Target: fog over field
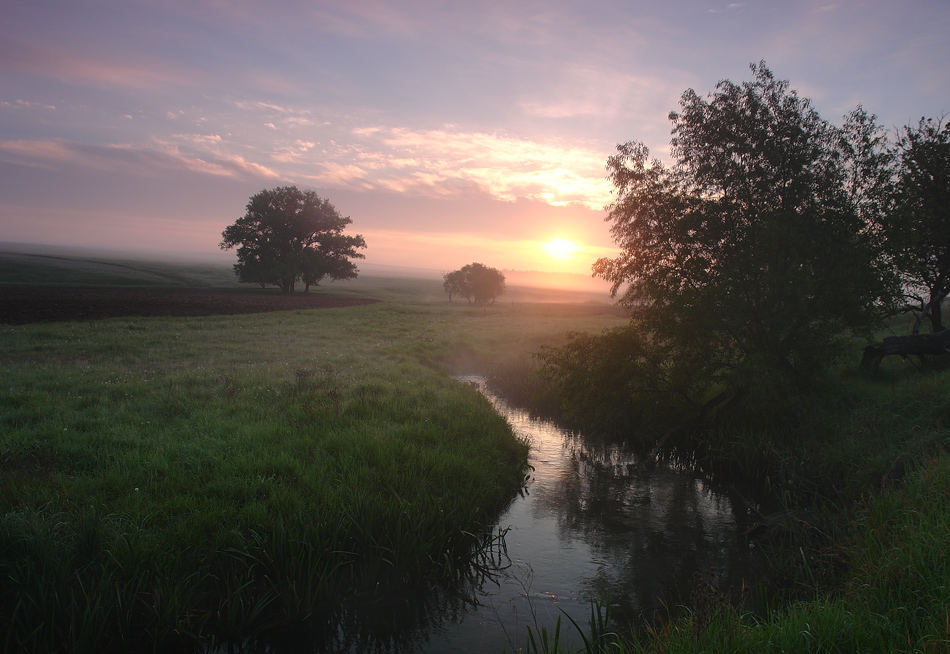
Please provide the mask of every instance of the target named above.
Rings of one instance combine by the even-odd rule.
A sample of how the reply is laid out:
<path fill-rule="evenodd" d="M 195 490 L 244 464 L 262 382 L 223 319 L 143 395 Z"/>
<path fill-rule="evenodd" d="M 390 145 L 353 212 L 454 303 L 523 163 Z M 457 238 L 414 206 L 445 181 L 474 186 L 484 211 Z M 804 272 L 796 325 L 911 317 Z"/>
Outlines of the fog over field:
<path fill-rule="evenodd" d="M 106 284 L 110 283 L 159 285 L 257 288 L 250 284 L 239 284 L 233 272 L 234 254 L 229 252 L 217 253 L 213 256 L 161 251 L 128 251 L 9 242 L 0 242 L 0 283 L 83 283 Z M 503 270 L 506 280 L 506 291 L 499 302 L 572 302 L 613 304 L 607 282 L 580 274 L 531 271 Z M 386 265 L 360 262 L 358 279 L 323 283 L 313 292 L 335 292 L 357 291 L 361 294 L 372 293 L 382 280 L 411 280 L 415 286 L 420 282 L 431 281 L 426 297 L 431 301 L 448 301 L 441 287 L 444 270 Z M 468 262 L 458 262 L 460 267 Z"/>

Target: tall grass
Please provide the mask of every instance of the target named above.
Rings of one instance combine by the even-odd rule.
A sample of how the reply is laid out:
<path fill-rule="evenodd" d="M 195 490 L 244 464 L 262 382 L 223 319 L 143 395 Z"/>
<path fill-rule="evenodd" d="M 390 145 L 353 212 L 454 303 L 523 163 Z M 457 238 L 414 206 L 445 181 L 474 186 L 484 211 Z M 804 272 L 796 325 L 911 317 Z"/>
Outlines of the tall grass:
<path fill-rule="evenodd" d="M 635 634 L 616 634 L 606 643 L 566 646 L 557 640 L 557 630 L 530 641 L 529 651 L 644 652 L 950 652 L 950 560 L 946 557 L 950 536 L 950 372 L 895 359 L 886 361 L 877 375 L 869 377 L 845 370 L 812 395 L 785 399 L 781 410 L 771 414 L 775 404 L 755 397 L 742 414 L 735 413 L 700 440 L 684 443 L 696 453 L 700 465 L 759 481 L 771 497 L 782 527 L 773 541 L 756 546 L 766 554 L 770 566 L 762 580 L 772 591 L 771 611 L 749 614 L 712 588 L 696 588 L 699 594 Z M 590 636 L 603 631 L 591 625 Z"/>
<path fill-rule="evenodd" d="M 90 322 L 0 327 L 0 571 L 0 640 L 6 651 L 119 651 L 205 647 L 212 643 L 235 642 L 336 610 L 343 598 L 459 578 L 495 518 L 521 486 L 527 448 L 475 390 L 450 378 L 449 372 L 475 372 L 579 326 L 610 319 L 535 307 L 502 306 L 475 313 L 461 306 L 393 302 L 356 308 L 193 319 L 120 319 Z"/>
<path fill-rule="evenodd" d="M 947 544 L 950 540 L 950 455 L 944 454 L 930 460 L 923 469 L 910 475 L 904 488 L 888 490 L 867 501 L 852 527 L 847 552 L 853 566 L 841 592 L 779 607 L 762 617 L 742 612 L 724 601 L 705 604 L 681 616 L 655 623 L 638 635 L 625 635 L 604 631 L 608 606 L 594 604 L 589 626 L 580 645 L 566 647 L 559 639 L 559 629 L 529 639 L 528 653 L 587 652 L 687 654 L 697 652 L 802 653 L 836 652 L 860 654 L 950 651 L 950 562 L 947 555 Z"/>

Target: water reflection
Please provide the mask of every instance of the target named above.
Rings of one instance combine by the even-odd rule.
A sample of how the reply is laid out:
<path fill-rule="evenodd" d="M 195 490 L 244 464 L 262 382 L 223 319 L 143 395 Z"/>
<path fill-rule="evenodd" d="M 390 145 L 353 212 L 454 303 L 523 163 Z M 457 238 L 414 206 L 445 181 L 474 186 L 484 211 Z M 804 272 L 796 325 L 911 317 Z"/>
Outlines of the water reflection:
<path fill-rule="evenodd" d="M 481 377 L 464 377 L 463 381 L 477 385 L 516 431 L 532 445 L 529 461 L 534 469 L 524 492 L 499 519 L 498 527 L 506 532 L 504 541 L 497 541 L 466 577 L 450 585 L 421 592 L 410 591 L 339 610 L 318 628 L 311 623 L 306 634 L 285 634 L 280 643 L 269 642 L 268 651 L 305 652 L 384 652 L 396 654 L 510 652 L 525 645 L 528 627 L 550 629 L 564 613 L 586 626 L 592 601 L 609 594 L 614 617 L 621 627 L 662 606 L 685 601 L 695 584 L 694 574 L 711 571 L 719 588 L 738 587 L 751 576 L 751 553 L 745 532 L 754 522 L 738 494 L 690 470 L 641 464 L 635 454 L 615 444 L 593 443 L 548 421 L 535 419 L 488 392 Z M 564 618 L 561 633 L 577 646 L 582 640 Z"/>
<path fill-rule="evenodd" d="M 751 554 L 745 533 L 754 520 L 737 494 L 692 471 L 642 465 L 635 453 L 615 444 L 593 443 L 550 422 L 539 420 L 486 391 L 482 379 L 465 378 L 476 383 L 517 432 L 532 443 L 530 462 L 535 468 L 525 493 L 500 520 L 500 526 L 511 528 L 505 541 L 514 565 L 498 587 L 484 591 L 481 605 L 476 611 L 486 632 L 478 636 L 479 650 L 451 646 L 467 630 L 465 621 L 443 635 L 438 647 L 422 651 L 474 651 L 499 652 L 524 643 L 527 626 L 552 625 L 563 611 L 586 626 L 591 600 L 610 595 L 614 616 L 621 623 L 633 621 L 667 603 L 685 602 L 695 585 L 694 574 L 712 571 L 719 588 L 739 588 L 751 577 Z M 491 633 L 491 618 L 499 624 Z"/>

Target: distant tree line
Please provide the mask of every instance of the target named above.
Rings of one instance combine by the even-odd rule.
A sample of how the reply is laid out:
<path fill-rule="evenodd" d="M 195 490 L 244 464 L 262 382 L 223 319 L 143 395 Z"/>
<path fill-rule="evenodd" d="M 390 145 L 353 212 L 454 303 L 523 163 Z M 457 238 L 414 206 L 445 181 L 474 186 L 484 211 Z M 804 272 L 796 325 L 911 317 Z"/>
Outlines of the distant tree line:
<path fill-rule="evenodd" d="M 672 112 L 671 166 L 652 158 L 643 142 L 622 143 L 606 165 L 616 195 L 606 217 L 621 254 L 595 262 L 593 274 L 612 283 L 612 293 L 632 314 L 628 325 L 599 335 L 574 335 L 566 345 L 543 353 L 543 372 L 560 387 L 569 414 L 615 428 L 636 429 L 690 419 L 703 424 L 739 399 L 755 396 L 768 402 L 805 392 L 829 367 L 850 337 L 868 337 L 888 317 L 904 312 L 914 314 L 913 333 L 926 323 L 934 333 L 943 329 L 941 305 L 950 290 L 950 129 L 942 119 L 923 119 L 891 136 L 859 105 L 839 127 L 821 118 L 811 103 L 774 76 L 764 63 L 752 66 L 753 80 L 739 84 L 723 80 L 707 98 L 689 89 L 681 97 L 679 111 Z"/>
<path fill-rule="evenodd" d="M 245 215 L 224 230 L 220 247 L 226 250 L 237 246 L 238 263 L 233 267 L 240 282 L 276 286 L 285 292 L 293 292 L 298 282 L 303 284 L 305 292 L 325 278 L 336 280 L 356 278 L 358 271 L 351 259 L 365 258 L 358 250 L 367 247 L 362 235 L 344 235 L 343 229 L 353 221 L 348 217 L 344 217 L 327 199 L 321 198 L 313 191 L 301 191 L 295 185 L 260 191 L 249 199 Z"/>
<path fill-rule="evenodd" d="M 471 263 L 459 269 L 443 275 L 444 282 L 443 287 L 451 302 L 453 296 L 465 297 L 468 302 L 478 305 L 493 304 L 497 297 L 504 293 L 505 287 L 505 275 L 497 269 L 478 263 Z"/>

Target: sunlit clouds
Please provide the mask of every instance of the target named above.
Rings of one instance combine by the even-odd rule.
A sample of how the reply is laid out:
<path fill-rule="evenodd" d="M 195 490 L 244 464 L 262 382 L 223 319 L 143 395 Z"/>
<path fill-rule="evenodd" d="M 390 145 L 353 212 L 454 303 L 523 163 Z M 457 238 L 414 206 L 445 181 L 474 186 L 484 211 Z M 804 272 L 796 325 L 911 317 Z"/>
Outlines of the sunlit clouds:
<path fill-rule="evenodd" d="M 469 188 L 473 186 L 497 199 L 508 201 L 523 198 L 542 201 L 553 206 L 576 203 L 599 211 L 609 200 L 610 187 L 605 180 L 602 170 L 606 153 L 574 144 L 542 143 L 503 135 L 443 129 L 419 131 L 402 128 L 373 128 L 354 130 L 359 142 L 354 144 L 352 150 L 339 152 L 338 156 L 353 157 L 360 163 L 346 170 L 351 178 L 342 180 L 340 166 L 323 163 L 332 179 L 371 186 L 377 184 L 389 190 L 444 195 L 454 188 Z"/>
<path fill-rule="evenodd" d="M 132 173 L 148 177 L 177 172 L 188 172 L 200 175 L 227 177 L 243 177 L 253 179 L 278 179 L 278 174 L 264 166 L 246 160 L 238 155 L 213 152 L 220 139 L 213 136 L 181 138 L 181 141 L 190 142 L 202 155 L 185 152 L 175 143 L 155 140 L 150 148 L 120 143 L 103 146 L 94 146 L 55 140 L 35 141 L 22 140 L 10 141 L 0 141 L 0 160 L 28 166 L 77 166 L 115 172 Z"/>
<path fill-rule="evenodd" d="M 496 132 L 473 132 L 454 127 L 420 130 L 401 126 L 359 125 L 358 117 L 329 115 L 262 102 L 241 102 L 235 104 L 253 124 L 259 125 L 257 138 L 262 142 L 256 154 L 267 158 L 266 165 L 288 179 L 302 180 L 320 187 L 344 186 L 369 191 L 378 189 L 443 197 L 476 190 L 502 201 L 513 201 L 519 198 L 536 200 L 555 206 L 578 204 L 598 212 L 609 202 L 610 187 L 603 172 L 603 164 L 610 151 L 589 143 L 552 138 L 543 141 Z"/>
<path fill-rule="evenodd" d="M 950 11 L 943 0 L 871 1 L 857 13 L 841 3 L 629 2 L 617 0 L 443 3 L 432 0 L 389 2 L 163 0 L 75 2 L 12 0 L 0 13 L 0 239 L 56 244 L 121 247 L 152 245 L 216 256 L 221 230 L 239 215 L 251 194 L 286 183 L 313 189 L 337 205 L 367 239 L 367 263 L 456 269 L 472 260 L 507 269 L 570 270 L 585 275 L 599 256 L 611 256 L 604 207 L 613 200 L 604 165 L 617 143 L 639 139 L 659 158 L 667 158 L 670 131 L 668 116 L 687 87 L 705 95 L 720 79 L 745 80 L 749 63 L 764 59 L 775 74 L 814 100 L 823 117 L 836 121 L 860 102 L 887 127 L 948 112 Z"/>

